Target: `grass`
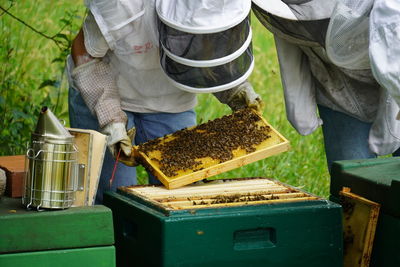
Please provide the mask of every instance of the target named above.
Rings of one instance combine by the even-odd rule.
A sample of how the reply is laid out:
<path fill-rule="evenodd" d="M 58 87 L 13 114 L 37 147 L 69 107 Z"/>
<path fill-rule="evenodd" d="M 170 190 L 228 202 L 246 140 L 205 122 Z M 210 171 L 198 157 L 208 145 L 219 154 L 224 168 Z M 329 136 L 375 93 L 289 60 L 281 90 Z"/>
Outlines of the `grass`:
<path fill-rule="evenodd" d="M 265 103 L 263 115 L 269 123 L 291 142 L 291 150 L 287 152 L 250 164 L 235 170 L 219 175 L 213 178 L 262 177 L 270 177 L 291 185 L 300 187 L 309 192 L 322 196 L 327 197 L 329 192 L 329 176 L 327 171 L 321 129 L 309 136 L 300 136 L 287 121 L 285 111 L 282 86 L 280 80 L 280 72 L 272 35 L 253 16 L 252 20 L 253 32 L 253 47 L 255 58 L 255 68 L 250 78 L 255 89 L 261 96 Z M 5 42 L 13 48 L 11 57 L 1 57 L 2 71 L 5 66 L 15 74 L 13 81 L 21 83 L 16 90 L 27 90 L 32 96 L 30 101 L 40 101 L 40 97 L 44 95 L 43 89 L 51 98 L 62 97 L 55 113 L 61 118 L 68 121 L 67 112 L 67 86 L 64 81 L 60 87 L 48 86 L 39 90 L 40 85 L 44 80 L 53 79 L 59 75 L 61 63 L 53 63 L 54 59 L 58 57 L 59 51 L 52 41 L 45 38 L 32 31 L 25 26 L 0 11 L 1 46 L 0 51 L 5 52 Z M 62 26 L 61 18 L 69 11 L 77 12 L 74 22 L 69 29 L 63 29 L 69 34 L 75 34 L 82 20 L 84 13 L 83 1 L 60 1 L 43 0 L 39 1 L 14 1 L 14 6 L 9 11 L 34 27 L 50 35 L 56 33 Z M 199 123 L 230 113 L 229 108 L 221 104 L 211 94 L 203 94 L 198 96 L 199 104 L 196 108 Z M 4 99 L 6 94 L 11 93 L 2 86 L 0 96 Z M 139 176 L 142 181 L 146 179 L 143 168 L 139 168 Z M 1 6 L 6 8 L 11 1 L 2 1 Z M 1 106 L 10 109 L 6 104 Z"/>

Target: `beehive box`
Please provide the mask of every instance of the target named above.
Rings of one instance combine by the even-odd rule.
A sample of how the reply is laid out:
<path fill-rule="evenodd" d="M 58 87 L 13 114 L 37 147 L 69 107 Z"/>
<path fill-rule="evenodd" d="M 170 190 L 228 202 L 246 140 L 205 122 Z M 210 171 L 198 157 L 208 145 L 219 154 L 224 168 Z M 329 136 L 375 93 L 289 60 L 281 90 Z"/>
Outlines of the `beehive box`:
<path fill-rule="evenodd" d="M 289 149 L 289 142 L 262 117 L 252 109 L 243 109 L 232 114 L 224 116 L 209 122 L 176 132 L 170 135 L 165 136 L 134 147 L 134 153 L 142 164 L 169 189 L 177 188 L 245 165 L 270 156 L 280 153 Z"/>
<path fill-rule="evenodd" d="M 369 200 L 380 204 L 380 210 L 372 249 L 370 267 L 377 267 L 383 266 L 388 267 L 400 266 L 400 254 L 397 252 L 400 245 L 399 231 L 400 232 L 400 167 L 400 158 L 395 157 L 391 158 L 381 158 L 375 159 L 353 160 L 337 161 L 332 166 L 330 194 L 330 199 L 340 204 L 340 198 L 339 193 L 343 187 L 351 188 L 351 192 Z"/>
<path fill-rule="evenodd" d="M 108 191 L 105 195 L 104 202 L 113 212 L 118 266 L 289 266 L 342 266 L 342 238 L 341 207 L 334 203 L 271 179 L 263 178 L 253 178 L 249 179 L 232 179 L 207 183 L 197 183 L 177 189 L 169 190 L 161 186 L 145 186 L 123 187 L 116 193 Z"/>
<path fill-rule="evenodd" d="M 5 267 L 25 266 L 40 267 L 47 267 L 56 266 L 65 267 L 98 266 L 111 267 L 115 266 L 115 253 L 112 216 L 110 208 L 100 205 L 85 207 L 79 207 L 62 210 L 43 211 L 39 212 L 26 210 L 23 206 L 20 198 L 1 197 L 0 202 L 0 266 Z"/>

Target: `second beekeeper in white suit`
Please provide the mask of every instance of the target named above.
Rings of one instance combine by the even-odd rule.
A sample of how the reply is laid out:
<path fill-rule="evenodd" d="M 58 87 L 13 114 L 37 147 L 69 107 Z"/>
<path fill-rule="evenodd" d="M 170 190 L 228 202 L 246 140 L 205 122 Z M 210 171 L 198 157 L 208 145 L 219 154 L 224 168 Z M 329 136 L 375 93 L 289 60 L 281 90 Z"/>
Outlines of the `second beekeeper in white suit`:
<path fill-rule="evenodd" d="M 400 156 L 400 121 L 396 120 L 400 103 L 400 5 L 399 1 L 383 0 L 273 0 L 269 1 L 253 0 L 253 9 L 257 17 L 274 36 L 280 67 L 288 120 L 301 135 L 312 134 L 318 127 L 322 125 L 327 160 L 329 169 L 333 161 L 340 160 L 373 158 L 382 155 L 392 154 L 396 156 Z"/>

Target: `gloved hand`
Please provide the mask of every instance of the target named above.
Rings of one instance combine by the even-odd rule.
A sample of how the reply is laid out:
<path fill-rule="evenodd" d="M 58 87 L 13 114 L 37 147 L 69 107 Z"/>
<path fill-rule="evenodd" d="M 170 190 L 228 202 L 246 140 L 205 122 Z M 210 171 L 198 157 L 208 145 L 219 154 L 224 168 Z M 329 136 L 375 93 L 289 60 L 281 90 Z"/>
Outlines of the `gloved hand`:
<path fill-rule="evenodd" d="M 264 104 L 260 97 L 254 90 L 250 82 L 246 81 L 238 86 L 224 91 L 213 93 L 213 94 L 221 103 L 226 104 L 234 111 L 248 107 L 250 107 L 254 109 L 260 113 L 262 113 L 263 108 Z"/>
<path fill-rule="evenodd" d="M 108 148 L 114 157 L 116 158 L 121 148 L 121 152 L 118 160 L 124 164 L 128 166 L 137 166 L 138 164 L 134 157 L 132 153 L 132 141 L 134 138 L 136 132 L 135 128 L 130 129 L 128 132 L 126 131 L 125 124 L 120 122 L 112 122 L 104 127 L 104 128 L 100 131 L 108 136 L 107 143 Z"/>

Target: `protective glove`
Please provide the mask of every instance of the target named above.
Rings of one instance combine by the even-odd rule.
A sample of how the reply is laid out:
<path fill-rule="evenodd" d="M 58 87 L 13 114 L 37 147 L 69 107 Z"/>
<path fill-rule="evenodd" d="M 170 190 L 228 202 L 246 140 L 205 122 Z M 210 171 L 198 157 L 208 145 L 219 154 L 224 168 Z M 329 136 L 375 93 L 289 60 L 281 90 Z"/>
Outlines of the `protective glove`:
<path fill-rule="evenodd" d="M 126 131 L 125 124 L 120 122 L 111 123 L 106 126 L 100 131 L 108 136 L 107 143 L 108 148 L 113 156 L 116 159 L 120 149 L 121 151 L 118 160 L 124 164 L 128 166 L 137 166 L 138 164 L 132 152 L 132 141 L 134 138 L 136 132 L 135 128 L 130 129 L 128 132 Z"/>
<path fill-rule="evenodd" d="M 87 63 L 81 65 L 75 68 L 72 72 L 73 81 L 76 87 L 80 92 L 87 106 L 93 115 L 97 117 L 101 129 L 102 128 L 111 123 L 118 123 L 116 122 L 126 123 L 127 119 L 125 112 L 121 109 L 119 92 L 116 84 L 116 80 L 109 64 L 104 60 L 98 59 L 96 58 Z"/>
<path fill-rule="evenodd" d="M 238 86 L 224 91 L 213 93 L 213 94 L 221 103 L 226 104 L 234 111 L 248 107 L 250 107 L 254 109 L 260 113 L 262 113 L 263 108 L 264 104 L 260 97 L 254 90 L 250 82 L 246 81 Z"/>

